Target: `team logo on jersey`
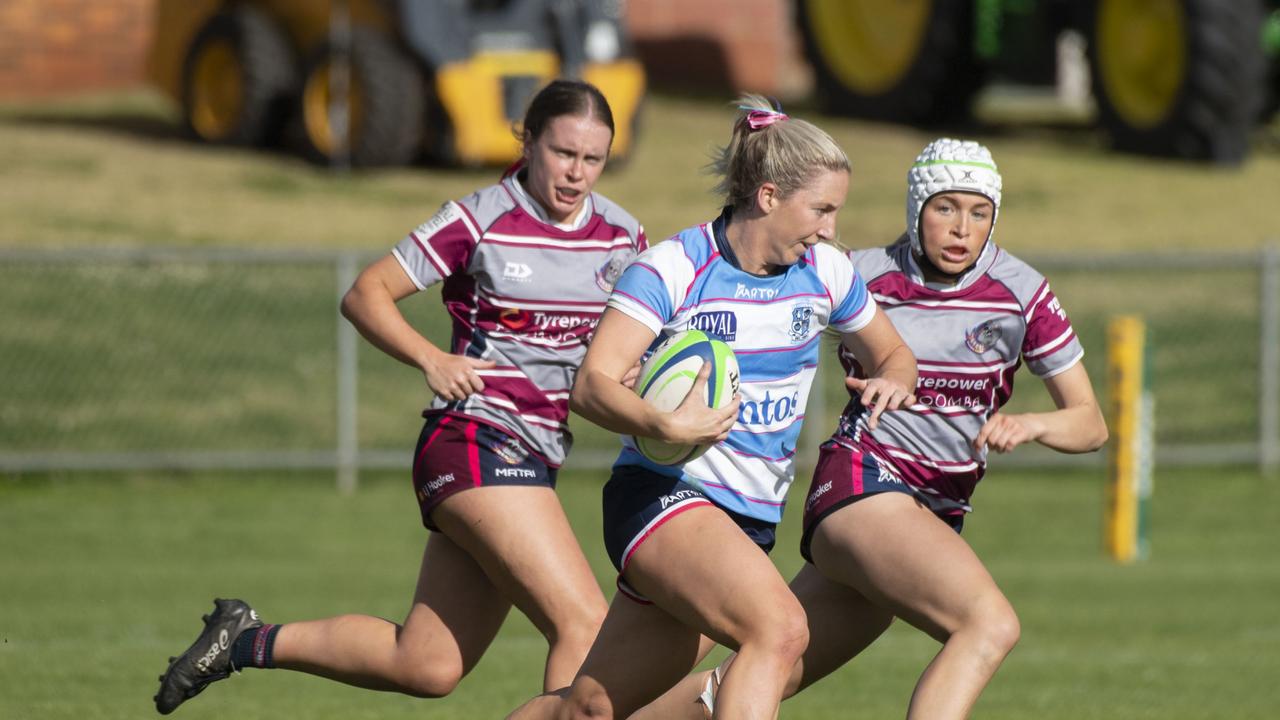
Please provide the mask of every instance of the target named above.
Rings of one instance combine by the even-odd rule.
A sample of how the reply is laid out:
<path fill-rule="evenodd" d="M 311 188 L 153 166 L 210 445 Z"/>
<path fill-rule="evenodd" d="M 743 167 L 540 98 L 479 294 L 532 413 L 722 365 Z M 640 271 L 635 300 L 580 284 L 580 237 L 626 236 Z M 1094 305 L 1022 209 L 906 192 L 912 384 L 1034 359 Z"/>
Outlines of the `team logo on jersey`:
<path fill-rule="evenodd" d="M 734 298 L 746 298 L 750 300 L 773 300 L 779 290 L 772 288 L 752 287 L 740 282 L 736 286 Z"/>
<path fill-rule="evenodd" d="M 808 337 L 811 327 L 811 320 L 813 312 L 813 306 L 807 304 L 797 306 L 792 308 L 789 334 L 791 339 L 796 342 L 802 341 Z"/>
<path fill-rule="evenodd" d="M 489 448 L 498 457 L 508 464 L 513 465 L 521 463 L 527 458 L 529 453 L 519 441 L 514 438 L 508 437 L 503 439 L 494 441 L 489 444 Z"/>
<path fill-rule="evenodd" d="M 997 320 L 991 319 L 965 330 L 965 345 L 975 353 L 981 354 L 993 348 L 1000 338 L 1001 332 Z"/>
<path fill-rule="evenodd" d="M 595 280 L 598 287 L 603 291 L 607 293 L 612 291 L 614 286 L 621 275 L 627 264 L 630 259 L 629 255 L 612 256 L 605 264 L 598 268 L 595 274 Z"/>
<path fill-rule="evenodd" d="M 528 326 L 531 320 L 530 312 L 517 308 L 504 308 L 499 315 L 499 323 L 510 330 L 517 331 L 521 330 Z"/>
<path fill-rule="evenodd" d="M 700 313 L 692 317 L 689 323 L 689 329 L 700 330 L 725 342 L 731 342 L 736 339 L 737 321 L 736 313 L 730 311 L 710 311 Z"/>
<path fill-rule="evenodd" d="M 529 282 L 534 271 L 526 264 L 507 261 L 505 264 L 503 275 L 504 280 L 519 282 Z"/>
<path fill-rule="evenodd" d="M 428 239 L 448 225 L 462 217 L 461 213 L 453 202 L 448 202 L 431 218 L 417 228 L 415 232 L 423 240 Z"/>

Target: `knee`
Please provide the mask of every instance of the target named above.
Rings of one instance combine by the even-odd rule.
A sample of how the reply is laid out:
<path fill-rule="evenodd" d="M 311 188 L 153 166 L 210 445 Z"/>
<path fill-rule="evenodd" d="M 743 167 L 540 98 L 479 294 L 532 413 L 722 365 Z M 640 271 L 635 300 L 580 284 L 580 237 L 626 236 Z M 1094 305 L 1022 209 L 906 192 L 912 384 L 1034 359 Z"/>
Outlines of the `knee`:
<path fill-rule="evenodd" d="M 439 658 L 428 660 L 417 660 L 402 665 L 402 674 L 398 682 L 404 693 L 417 698 L 430 699 L 445 697 L 454 691 L 465 673 L 460 661 L 452 662 Z"/>
<path fill-rule="evenodd" d="M 809 631 L 807 617 L 802 607 L 797 603 L 792 611 L 787 612 L 779 627 L 779 650 L 789 664 L 798 661 L 808 646 L 809 640 Z"/>
<path fill-rule="evenodd" d="M 973 623 L 976 634 L 981 639 L 982 653 L 997 663 L 1009 654 L 1020 639 L 1020 623 L 1016 613 L 1006 598 L 1000 595 L 983 603 L 975 614 Z"/>
<path fill-rule="evenodd" d="M 580 608 L 563 619 L 552 623 L 550 628 L 545 633 L 549 642 L 553 644 L 569 644 L 590 647 L 594 641 L 603 623 L 607 613 L 607 605 L 601 604 Z"/>
<path fill-rule="evenodd" d="M 809 633 L 806 614 L 798 602 L 791 598 L 791 602 L 780 603 L 774 606 L 760 619 L 750 635 L 742 640 L 744 646 L 753 645 L 760 650 L 775 656 L 788 667 L 795 663 L 803 654 L 809 643 Z"/>

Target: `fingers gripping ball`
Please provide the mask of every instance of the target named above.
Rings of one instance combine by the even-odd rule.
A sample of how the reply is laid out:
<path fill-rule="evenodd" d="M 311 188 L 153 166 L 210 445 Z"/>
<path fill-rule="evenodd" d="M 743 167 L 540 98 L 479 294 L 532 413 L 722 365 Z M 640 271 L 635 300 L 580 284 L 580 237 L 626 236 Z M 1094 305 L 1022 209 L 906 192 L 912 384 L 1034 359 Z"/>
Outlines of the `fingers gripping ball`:
<path fill-rule="evenodd" d="M 739 368 L 735 355 L 727 344 L 698 330 L 688 330 L 671 336 L 657 347 L 642 368 L 636 387 L 637 393 L 647 401 L 664 412 L 674 411 L 688 395 L 704 362 L 711 365 L 703 397 L 710 408 L 722 408 L 731 403 L 739 387 Z M 683 445 L 637 436 L 634 440 L 637 449 L 648 459 L 661 465 L 679 465 L 694 459 L 706 452 L 710 445 Z"/>

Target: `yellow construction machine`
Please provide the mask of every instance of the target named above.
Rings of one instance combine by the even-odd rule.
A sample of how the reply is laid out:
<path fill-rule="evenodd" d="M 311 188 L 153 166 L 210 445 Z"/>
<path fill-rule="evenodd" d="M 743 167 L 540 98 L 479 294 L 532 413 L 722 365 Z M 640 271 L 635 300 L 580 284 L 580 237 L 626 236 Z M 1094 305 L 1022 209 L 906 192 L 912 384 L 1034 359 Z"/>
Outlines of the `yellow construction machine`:
<path fill-rule="evenodd" d="M 288 143 L 319 162 L 362 166 L 407 164 L 425 156 L 441 162 L 471 165 L 508 163 L 518 155 L 520 145 L 513 131 L 532 95 L 554 77 L 578 77 L 598 86 L 610 102 L 617 126 L 612 151 L 618 157 L 631 153 L 635 121 L 645 84 L 644 72 L 632 53 L 621 22 L 619 4 L 608 0 L 158 0 L 154 40 L 147 62 L 150 80 L 181 104 L 186 125 L 194 136 L 212 143 L 255 146 Z"/>

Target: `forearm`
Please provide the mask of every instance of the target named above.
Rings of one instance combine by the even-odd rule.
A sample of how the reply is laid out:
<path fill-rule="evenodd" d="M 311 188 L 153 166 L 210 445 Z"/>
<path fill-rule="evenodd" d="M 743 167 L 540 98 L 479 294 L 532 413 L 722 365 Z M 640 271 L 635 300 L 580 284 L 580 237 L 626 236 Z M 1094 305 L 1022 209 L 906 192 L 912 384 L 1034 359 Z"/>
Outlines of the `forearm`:
<path fill-rule="evenodd" d="M 356 285 L 347 292 L 341 304 L 341 312 L 365 339 L 390 356 L 408 365 L 423 370 L 430 366 L 436 356 L 444 352 L 416 331 L 405 319 L 388 293 Z"/>
<path fill-rule="evenodd" d="M 879 378 L 896 382 L 900 384 L 910 392 L 914 392 L 917 380 L 917 367 L 916 358 L 905 345 L 898 345 L 872 373 L 871 377 Z"/>
<path fill-rule="evenodd" d="M 1036 441 L 1054 450 L 1065 453 L 1083 453 L 1096 451 L 1107 441 L 1108 433 L 1104 419 L 1098 406 L 1094 404 L 1069 407 L 1045 413 L 1027 413 L 1026 418 L 1040 428 Z"/>
<path fill-rule="evenodd" d="M 570 398 L 570 408 L 584 418 L 610 431 L 665 440 L 664 414 L 638 396 L 635 392 L 604 373 L 583 369 L 578 376 Z"/>

